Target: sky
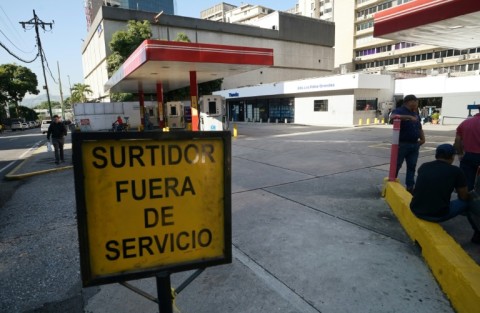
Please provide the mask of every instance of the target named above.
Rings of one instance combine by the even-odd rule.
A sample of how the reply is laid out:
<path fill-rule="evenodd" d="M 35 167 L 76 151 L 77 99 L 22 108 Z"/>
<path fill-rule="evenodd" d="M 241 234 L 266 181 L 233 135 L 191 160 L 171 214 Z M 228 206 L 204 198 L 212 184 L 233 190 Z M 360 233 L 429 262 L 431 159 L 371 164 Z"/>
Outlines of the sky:
<path fill-rule="evenodd" d="M 43 88 L 45 84 L 40 57 L 30 64 L 22 61 L 32 61 L 37 53 L 35 30 L 29 25 L 25 31 L 19 22 L 27 22 L 33 19 L 34 10 L 39 19 L 46 23 L 54 23 L 52 28 L 39 29 L 41 42 L 46 58 L 46 72 L 48 88 L 51 96 L 58 96 L 60 92 L 59 81 L 61 82 L 64 99 L 70 95 L 70 87 L 77 83 L 83 83 L 83 73 L 81 53 L 83 41 L 87 34 L 86 18 L 84 12 L 84 0 L 13 0 L 9 1 L 0 1 L 0 43 L 9 50 L 11 54 L 0 46 L 0 64 L 14 63 L 28 68 L 37 75 L 39 94 L 46 94 Z M 221 0 L 175 0 L 176 15 L 199 18 L 201 11 L 222 2 Z M 244 4 L 262 5 L 277 10 L 285 10 L 295 6 L 297 0 L 257 0 L 250 2 L 236 1 L 222 1 L 237 6 Z M 26 98 L 32 97 L 27 94 Z"/>

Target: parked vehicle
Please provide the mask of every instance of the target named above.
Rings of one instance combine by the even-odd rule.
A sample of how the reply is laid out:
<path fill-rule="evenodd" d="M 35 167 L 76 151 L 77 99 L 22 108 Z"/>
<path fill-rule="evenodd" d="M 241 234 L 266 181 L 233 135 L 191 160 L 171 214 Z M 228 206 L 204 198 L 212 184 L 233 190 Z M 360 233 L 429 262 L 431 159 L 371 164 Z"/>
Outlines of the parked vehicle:
<path fill-rule="evenodd" d="M 23 123 L 21 122 L 13 122 L 11 125 L 11 131 L 22 130 L 24 130 Z"/>
<path fill-rule="evenodd" d="M 49 126 L 51 122 L 51 120 L 42 120 L 41 125 L 41 130 L 42 134 L 45 134 L 48 130 Z"/>

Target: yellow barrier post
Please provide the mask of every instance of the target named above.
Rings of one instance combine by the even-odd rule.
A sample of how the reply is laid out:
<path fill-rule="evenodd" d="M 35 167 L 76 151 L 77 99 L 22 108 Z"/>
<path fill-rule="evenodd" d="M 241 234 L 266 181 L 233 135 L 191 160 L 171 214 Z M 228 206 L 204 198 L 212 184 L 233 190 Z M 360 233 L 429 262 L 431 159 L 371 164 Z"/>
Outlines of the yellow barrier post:
<path fill-rule="evenodd" d="M 237 125 L 235 122 L 233 125 L 233 137 L 237 137 Z"/>
<path fill-rule="evenodd" d="M 362 118 L 360 118 L 358 124 L 360 127 L 362 124 Z"/>

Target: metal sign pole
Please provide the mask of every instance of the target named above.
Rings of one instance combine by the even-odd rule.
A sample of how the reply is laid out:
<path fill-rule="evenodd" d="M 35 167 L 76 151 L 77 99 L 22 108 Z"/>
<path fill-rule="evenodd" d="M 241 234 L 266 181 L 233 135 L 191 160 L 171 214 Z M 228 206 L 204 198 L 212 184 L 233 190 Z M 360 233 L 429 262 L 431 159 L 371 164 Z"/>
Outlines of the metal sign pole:
<path fill-rule="evenodd" d="M 159 313 L 173 313 L 172 298 L 171 288 L 170 273 L 163 272 L 165 273 L 160 273 L 156 275 L 157 290 L 159 309 Z"/>

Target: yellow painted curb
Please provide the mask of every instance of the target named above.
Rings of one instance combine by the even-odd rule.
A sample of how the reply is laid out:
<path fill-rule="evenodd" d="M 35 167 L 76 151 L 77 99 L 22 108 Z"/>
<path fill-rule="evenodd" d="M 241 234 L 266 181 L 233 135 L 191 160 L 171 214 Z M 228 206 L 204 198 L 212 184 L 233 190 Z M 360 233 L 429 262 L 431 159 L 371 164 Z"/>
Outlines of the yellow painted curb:
<path fill-rule="evenodd" d="M 39 149 L 42 145 L 36 148 L 32 155 L 28 157 L 25 159 L 11 171 L 6 175 L 5 174 L 5 179 L 8 180 L 19 180 L 25 178 L 26 178 L 37 175 L 60 171 L 73 168 L 73 165 L 64 166 L 60 167 L 57 167 L 45 170 L 35 171 L 27 173 L 19 174 L 15 174 L 24 164 L 26 162 L 34 155 L 38 153 Z"/>
<path fill-rule="evenodd" d="M 384 192 L 386 201 L 389 205 L 412 240 L 418 243 L 422 250 L 422 254 L 442 289 L 450 300 L 453 306 L 458 313 L 480 313 L 480 266 L 475 262 L 471 258 L 464 250 L 439 224 L 426 221 L 416 218 L 409 208 L 409 204 L 411 200 L 411 195 L 406 191 L 402 185 L 397 182 L 393 182 L 385 181 Z"/>

